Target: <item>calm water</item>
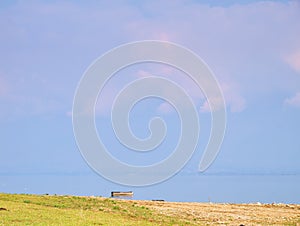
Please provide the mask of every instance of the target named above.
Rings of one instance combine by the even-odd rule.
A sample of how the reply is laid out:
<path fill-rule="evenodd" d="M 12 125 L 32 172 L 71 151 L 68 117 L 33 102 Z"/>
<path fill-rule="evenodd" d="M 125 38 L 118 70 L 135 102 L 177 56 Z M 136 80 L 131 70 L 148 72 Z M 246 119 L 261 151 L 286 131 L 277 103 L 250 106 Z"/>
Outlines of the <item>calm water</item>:
<path fill-rule="evenodd" d="M 178 175 L 163 183 L 157 185 L 139 188 L 121 186 L 107 181 L 95 174 L 91 173 L 75 173 L 71 174 L 4 174 L 0 175 L 0 192 L 12 193 L 57 194 L 84 195 L 94 195 L 108 197 L 112 190 L 129 190 L 134 191 L 134 199 L 163 199 L 167 201 L 218 202 L 243 203 L 255 202 L 270 203 L 300 203 L 300 175 L 196 175 Z"/>

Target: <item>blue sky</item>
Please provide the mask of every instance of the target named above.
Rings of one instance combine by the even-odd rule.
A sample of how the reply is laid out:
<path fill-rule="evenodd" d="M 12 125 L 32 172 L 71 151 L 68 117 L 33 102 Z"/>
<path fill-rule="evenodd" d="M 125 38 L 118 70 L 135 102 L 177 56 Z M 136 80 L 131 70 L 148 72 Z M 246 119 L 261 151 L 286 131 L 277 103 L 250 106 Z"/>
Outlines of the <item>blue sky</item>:
<path fill-rule="evenodd" d="M 210 67 L 221 85 L 225 97 L 227 110 L 227 130 L 220 153 L 205 175 L 225 173 L 244 174 L 273 174 L 279 178 L 284 174 L 300 174 L 300 25 L 300 1 L 218 1 L 218 5 L 212 1 L 178 1 L 116 1 L 112 2 L 84 1 L 1 1 L 0 6 L 0 177 L 0 191 L 11 192 L 30 192 L 41 193 L 47 191 L 42 187 L 47 184 L 49 192 L 80 194 L 90 194 L 95 191 L 88 188 L 96 183 L 104 189 L 100 195 L 107 195 L 111 189 L 122 188 L 98 176 L 87 166 L 78 149 L 73 135 L 71 114 L 74 94 L 78 83 L 86 68 L 98 57 L 112 48 L 128 42 L 151 39 L 175 42 L 190 49 L 200 56 Z M 150 163 L 168 156 L 178 133 L 177 116 L 170 108 L 157 100 L 150 100 L 134 109 L 131 116 L 133 129 L 140 137 L 147 136 L 147 123 L 152 114 L 159 115 L 165 119 L 170 131 L 160 153 L 153 153 L 146 157 L 118 151 L 123 148 L 115 139 L 109 124 L 109 112 L 113 96 L 127 82 L 148 74 L 159 74 L 180 82 L 188 90 L 199 110 L 201 129 L 199 144 L 195 154 L 180 174 L 164 184 L 146 188 L 148 193 L 154 194 L 157 189 L 166 189 L 178 185 L 178 194 L 182 194 L 182 182 L 192 187 L 194 183 L 180 177 L 186 175 L 194 175 L 193 180 L 201 179 L 202 175 L 197 172 L 197 167 L 205 145 L 205 141 L 209 135 L 209 113 L 203 97 L 188 80 L 182 79 L 180 73 L 158 66 L 146 64 L 124 70 L 111 81 L 97 105 L 97 127 L 106 128 L 98 133 L 103 134 L 106 145 L 111 147 L 122 160 L 136 164 Z M 72 175 L 72 182 L 74 186 L 52 185 L 42 175 L 57 175 L 62 181 Z M 300 191 L 289 191 L 289 198 L 282 197 L 283 201 L 297 200 Z M 248 199 L 232 197 L 231 201 L 251 201 L 256 199 L 254 195 Z M 299 176 L 296 181 L 288 179 L 290 187 L 299 187 Z M 227 200 L 216 190 L 218 201 Z M 228 190 L 226 194 L 230 195 L 231 182 L 227 182 Z M 259 183 L 259 179 L 250 179 L 251 183 Z M 39 175 L 34 180 L 27 175 Z M 75 188 L 82 185 L 82 179 L 87 187 Z M 93 179 L 86 179 L 81 175 L 85 175 Z M 189 200 L 199 200 L 190 196 Z"/>

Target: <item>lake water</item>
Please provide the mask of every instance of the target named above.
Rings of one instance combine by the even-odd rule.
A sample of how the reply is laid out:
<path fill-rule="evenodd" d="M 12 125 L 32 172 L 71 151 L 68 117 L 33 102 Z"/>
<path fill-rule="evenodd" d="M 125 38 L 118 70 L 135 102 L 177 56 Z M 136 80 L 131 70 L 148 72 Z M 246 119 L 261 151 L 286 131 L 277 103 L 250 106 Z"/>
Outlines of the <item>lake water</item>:
<path fill-rule="evenodd" d="M 134 191 L 134 199 L 145 199 L 149 200 L 156 199 L 162 199 L 168 201 L 209 202 L 236 203 L 252 203 L 256 202 L 267 203 L 300 203 L 300 175 L 203 175 L 196 174 L 192 175 L 177 175 L 171 179 L 157 185 L 142 187 L 131 187 L 121 186 L 110 182 L 93 173 L 80 173 L 60 174 L 4 174 L 0 175 L 0 192 L 10 193 L 57 194 L 82 195 L 91 195 L 109 197 L 112 190 Z"/>

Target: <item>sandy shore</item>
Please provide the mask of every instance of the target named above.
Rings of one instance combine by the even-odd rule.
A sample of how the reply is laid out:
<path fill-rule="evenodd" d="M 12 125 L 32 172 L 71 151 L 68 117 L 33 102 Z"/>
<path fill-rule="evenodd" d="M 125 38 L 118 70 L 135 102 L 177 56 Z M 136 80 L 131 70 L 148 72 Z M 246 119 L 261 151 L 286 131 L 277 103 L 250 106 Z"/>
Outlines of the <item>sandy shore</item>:
<path fill-rule="evenodd" d="M 145 206 L 151 209 L 158 211 L 159 213 L 171 216 L 179 216 L 186 219 L 190 219 L 199 222 L 209 222 L 214 225 L 281 225 L 288 222 L 293 222 L 293 225 L 300 225 L 300 205 L 292 204 L 263 204 L 259 203 L 251 204 L 230 204 L 200 203 L 176 202 L 152 201 L 145 201 L 127 200 L 128 202 L 132 202 L 138 205 Z"/>

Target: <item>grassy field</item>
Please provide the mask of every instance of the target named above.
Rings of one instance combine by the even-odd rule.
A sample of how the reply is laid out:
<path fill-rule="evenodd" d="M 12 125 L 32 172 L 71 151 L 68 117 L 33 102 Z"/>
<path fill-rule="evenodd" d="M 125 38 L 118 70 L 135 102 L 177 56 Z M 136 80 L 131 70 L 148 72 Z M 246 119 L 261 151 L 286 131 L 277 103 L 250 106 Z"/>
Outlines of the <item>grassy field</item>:
<path fill-rule="evenodd" d="M 48 195 L 4 194 L 0 193 L 0 225 L 242 225 L 300 225 L 300 205 L 270 204 L 226 204 L 192 203 L 158 202 L 150 201 L 120 200 L 108 198 L 94 197 L 62 196 Z"/>

